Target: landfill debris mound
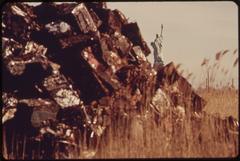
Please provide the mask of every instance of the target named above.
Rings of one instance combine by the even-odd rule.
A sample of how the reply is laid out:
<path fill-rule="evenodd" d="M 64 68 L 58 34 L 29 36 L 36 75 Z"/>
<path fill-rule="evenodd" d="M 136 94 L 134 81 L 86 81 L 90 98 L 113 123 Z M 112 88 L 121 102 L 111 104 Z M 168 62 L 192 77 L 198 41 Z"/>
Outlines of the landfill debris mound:
<path fill-rule="evenodd" d="M 174 119 L 178 122 L 187 117 L 199 121 L 204 115 L 203 109 L 206 103 L 192 88 L 185 78 L 178 73 L 173 63 L 168 64 L 158 69 L 154 69 L 146 58 L 150 54 L 150 50 L 143 38 L 136 22 L 131 22 L 118 10 L 108 9 L 105 2 L 68 3 L 57 4 L 46 2 L 33 6 L 19 2 L 5 4 L 2 10 L 2 56 L 3 64 L 2 69 L 3 75 L 2 80 L 3 86 L 2 100 L 3 104 L 2 113 L 2 124 L 6 134 L 5 139 L 7 143 L 5 149 L 8 154 L 14 153 L 18 157 L 18 153 L 11 149 L 11 139 L 15 133 L 19 138 L 26 137 L 27 146 L 24 150 L 24 159 L 29 158 L 56 158 L 53 153 L 57 146 L 60 150 L 58 158 L 70 158 L 65 152 L 67 147 L 71 146 L 81 148 L 78 144 L 82 142 L 82 136 L 86 136 L 87 145 L 97 145 L 99 137 L 103 135 L 110 125 L 115 124 L 114 119 L 123 118 L 133 113 L 137 115 L 151 113 L 157 124 L 171 112 L 174 113 Z M 236 130 L 236 120 L 229 116 L 229 118 L 213 120 L 232 125 L 231 130 Z M 94 157 L 95 151 L 86 153 L 85 157 Z M 41 151 L 37 154 L 38 142 L 41 142 Z M 86 151 L 82 150 L 80 155 L 84 156 Z M 230 131 L 227 127 L 226 132 Z"/>

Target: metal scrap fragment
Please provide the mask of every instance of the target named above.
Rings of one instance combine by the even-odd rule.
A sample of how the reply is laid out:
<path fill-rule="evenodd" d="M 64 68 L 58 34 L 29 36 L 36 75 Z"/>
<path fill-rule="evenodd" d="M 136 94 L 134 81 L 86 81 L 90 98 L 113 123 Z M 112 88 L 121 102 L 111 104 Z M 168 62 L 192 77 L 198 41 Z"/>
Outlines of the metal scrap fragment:
<path fill-rule="evenodd" d="M 15 97 L 10 95 L 11 94 L 5 93 L 3 93 L 2 98 L 3 102 L 2 113 L 2 124 L 3 124 L 7 121 L 15 117 L 15 114 L 17 110 L 16 105 L 17 107 L 18 101 Z"/>
<path fill-rule="evenodd" d="M 97 27 L 92 18 L 88 10 L 84 4 L 85 3 L 81 3 L 75 7 L 72 11 L 72 13 L 75 17 L 80 29 L 83 33 L 87 33 L 91 31 L 91 32 L 95 32 L 97 31 Z"/>

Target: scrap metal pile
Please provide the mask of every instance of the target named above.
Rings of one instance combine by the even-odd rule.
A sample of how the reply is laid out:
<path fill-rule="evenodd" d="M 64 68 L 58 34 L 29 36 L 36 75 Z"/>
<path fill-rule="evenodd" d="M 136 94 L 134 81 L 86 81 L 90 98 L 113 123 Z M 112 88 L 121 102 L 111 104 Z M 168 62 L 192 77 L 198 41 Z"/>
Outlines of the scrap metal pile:
<path fill-rule="evenodd" d="M 36 6 L 32 6 L 20 3 L 6 3 L 2 10 L 2 56 L 3 62 L 2 71 L 3 95 L 2 122 L 6 131 L 7 143 L 12 138 L 12 134 L 16 132 L 21 136 L 27 135 L 32 145 L 27 150 L 25 158 L 33 158 L 36 154 L 32 152 L 35 147 L 35 142 L 40 142 L 49 138 L 55 138 L 59 143 L 74 145 L 79 142 L 78 132 L 87 131 L 87 137 L 100 137 L 115 118 L 127 115 L 131 112 L 142 114 L 147 111 L 157 114 L 159 119 L 164 116 L 165 111 L 171 107 L 189 116 L 200 115 L 206 102 L 192 90 L 191 85 L 176 70 L 172 62 L 157 71 L 153 69 L 150 63 L 146 58 L 150 53 L 150 49 L 142 37 L 137 23 L 131 22 L 117 9 L 113 10 L 107 8 L 105 2 L 67 3 L 58 4 L 52 3 L 42 3 Z M 52 155 L 53 143 L 48 140 L 44 146 L 49 148 L 39 155 L 46 158 Z M 5 148 L 10 151 L 11 143 Z"/>

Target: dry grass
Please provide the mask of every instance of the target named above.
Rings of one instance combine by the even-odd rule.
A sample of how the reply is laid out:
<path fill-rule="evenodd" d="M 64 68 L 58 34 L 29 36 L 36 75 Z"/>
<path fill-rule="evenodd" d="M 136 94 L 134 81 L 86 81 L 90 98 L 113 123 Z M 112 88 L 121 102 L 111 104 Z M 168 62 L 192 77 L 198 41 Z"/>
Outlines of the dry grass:
<path fill-rule="evenodd" d="M 220 89 L 210 89 L 209 91 L 207 90 L 200 90 L 198 91 L 199 95 L 203 97 L 207 102 L 207 104 L 205 108 L 205 111 L 211 114 L 219 113 L 222 117 L 228 116 L 232 115 L 234 118 L 238 119 L 239 115 L 238 117 L 239 110 L 238 107 L 239 103 L 238 90 L 229 88 L 224 88 Z"/>
<path fill-rule="evenodd" d="M 170 116 L 160 121 L 157 125 L 150 117 L 142 120 L 143 127 L 135 129 L 135 135 L 137 132 L 138 135 L 131 138 L 131 133 L 130 124 L 137 124 L 129 122 L 129 127 L 123 130 L 121 125 L 117 125 L 116 135 L 109 135 L 107 138 L 107 143 L 101 145 L 101 151 L 97 152 L 96 158 L 172 158 L 172 157 L 176 158 L 201 157 L 199 158 L 210 157 L 236 157 L 238 154 L 238 142 L 237 135 L 233 134 L 234 135 L 229 137 L 224 128 L 222 124 L 217 122 L 208 115 L 202 120 L 197 121 L 185 120 L 182 122 L 174 122 Z M 140 135 L 143 130 L 143 136 Z"/>

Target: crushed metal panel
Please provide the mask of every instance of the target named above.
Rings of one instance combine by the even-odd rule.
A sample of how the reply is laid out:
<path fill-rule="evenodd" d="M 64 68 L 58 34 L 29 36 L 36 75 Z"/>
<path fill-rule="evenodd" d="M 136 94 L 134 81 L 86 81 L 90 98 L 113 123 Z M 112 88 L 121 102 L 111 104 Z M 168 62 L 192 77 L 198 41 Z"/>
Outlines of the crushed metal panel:
<path fill-rule="evenodd" d="M 91 15 L 93 20 L 97 27 L 97 28 L 101 26 L 102 24 L 102 22 L 98 16 L 93 10 L 94 9 L 90 9 L 89 12 Z"/>
<path fill-rule="evenodd" d="M 78 96 L 77 92 L 70 88 L 71 89 L 62 89 L 58 90 L 55 94 L 54 100 L 63 108 L 68 107 L 75 106 L 79 105 L 81 101 L 80 100 L 79 96 Z"/>
<path fill-rule="evenodd" d="M 118 89 L 120 86 L 118 81 L 116 77 L 117 76 L 114 76 L 111 70 L 112 69 L 108 69 L 105 67 L 100 63 L 99 62 L 95 57 L 92 52 L 92 51 L 91 47 L 88 47 L 84 49 L 81 54 L 82 56 L 88 63 L 91 67 L 96 73 L 97 75 L 111 85 L 114 89 Z"/>
<path fill-rule="evenodd" d="M 119 52 L 120 50 L 119 54 L 122 58 L 123 57 L 129 54 L 130 51 L 133 45 L 132 44 L 127 37 L 123 35 L 119 32 L 115 31 L 117 32 L 114 32 L 113 36 L 111 37 L 113 41 L 113 45 L 115 49 L 116 48 Z"/>
<path fill-rule="evenodd" d="M 15 114 L 17 110 L 16 108 L 8 108 L 8 110 L 7 108 L 3 114 L 2 112 L 2 124 L 3 124 L 7 121 L 13 119 L 15 116 Z"/>
<path fill-rule="evenodd" d="M 113 10 L 113 12 L 114 14 L 122 24 L 127 24 L 128 22 L 127 18 L 125 16 L 122 12 L 117 9 Z"/>
<path fill-rule="evenodd" d="M 34 27 L 39 27 L 35 22 L 33 22 L 33 18 L 34 19 L 38 16 L 36 16 L 33 11 L 33 7 L 28 5 L 24 3 L 16 2 L 18 3 L 13 3 L 15 4 L 10 6 L 12 7 L 10 7 L 13 14 L 19 16 L 23 17 L 26 23 L 27 22 L 30 26 L 33 25 L 37 25 L 37 26 Z M 32 23 L 34 24 L 31 24 Z"/>
<path fill-rule="evenodd" d="M 59 21 L 61 22 L 52 22 L 45 25 L 45 27 L 49 33 L 52 33 L 54 35 L 63 35 L 71 32 L 71 26 L 67 23 L 63 21 Z"/>
<path fill-rule="evenodd" d="M 102 34 L 100 40 L 100 44 L 102 52 L 102 57 L 103 59 L 112 70 L 113 74 L 114 73 L 118 70 L 123 66 L 126 65 L 126 62 L 125 62 L 123 58 L 122 60 L 116 52 L 118 51 L 113 47 L 115 46 L 111 40 L 111 37 L 107 34 Z"/>
<path fill-rule="evenodd" d="M 117 32 L 115 32 L 115 34 L 110 36 L 107 34 L 101 34 L 100 40 L 99 42 L 101 47 L 103 60 L 105 61 L 112 70 L 113 74 L 114 73 L 121 68 L 126 65 L 127 65 L 127 61 L 125 57 L 121 58 L 121 54 L 122 56 L 126 56 L 130 50 L 131 46 L 131 45 L 124 36 Z M 121 52 L 118 52 L 119 51 Z"/>
<path fill-rule="evenodd" d="M 147 59 L 142 51 L 140 46 L 134 46 L 132 49 L 135 56 L 137 60 L 141 61 L 139 62 L 145 61 L 143 62 L 147 61 Z"/>
<path fill-rule="evenodd" d="M 110 92 L 105 86 L 103 83 L 103 82 L 99 77 L 99 75 L 98 77 L 96 73 L 93 73 L 94 76 L 96 80 L 97 80 L 105 94 L 106 95 L 108 95 Z"/>
<path fill-rule="evenodd" d="M 24 72 L 27 64 L 36 63 L 41 63 L 42 67 L 45 69 L 47 68 L 47 64 L 45 54 L 47 52 L 47 48 L 46 48 L 42 45 L 36 43 L 32 41 L 28 41 L 23 49 L 22 47 L 21 50 L 21 51 L 15 55 L 12 55 L 12 51 L 10 50 L 8 54 L 9 54 L 13 56 L 9 57 L 3 62 L 6 64 L 7 68 L 12 75 L 22 75 Z"/>
<path fill-rule="evenodd" d="M 123 65 L 123 63 L 119 56 L 114 52 L 110 51 L 107 51 L 103 53 L 103 58 L 108 65 L 109 65 L 112 70 L 113 73 L 117 73 L 115 72 L 118 71 Z"/>
<path fill-rule="evenodd" d="M 177 74 L 177 69 L 176 71 L 175 66 L 173 62 L 170 62 L 170 63 L 166 65 L 162 68 L 161 67 L 158 71 L 157 78 L 157 80 L 160 86 L 161 85 L 165 86 L 168 85 L 172 85 L 178 78 L 179 80 L 179 74 Z"/>
<path fill-rule="evenodd" d="M 117 12 L 113 12 L 112 10 L 108 9 L 96 9 L 94 10 L 97 15 L 98 15 L 99 19 L 103 22 L 101 26 L 99 27 L 99 31 L 101 31 L 103 33 L 107 33 L 112 34 L 116 31 L 121 32 L 123 23 L 122 22 L 121 18 L 119 17 L 122 17 L 118 15 Z"/>
<path fill-rule="evenodd" d="M 45 55 L 47 51 L 47 48 L 45 47 L 44 46 L 32 41 L 28 41 L 24 49 L 24 52 L 21 54 L 25 55 L 32 54 L 30 55 L 38 56 Z"/>
<path fill-rule="evenodd" d="M 80 29 L 83 33 L 94 32 L 98 31 L 97 30 L 97 27 L 92 18 L 88 10 L 84 4 L 85 3 L 81 3 L 75 7 L 72 11 L 72 13 L 75 17 Z"/>
<path fill-rule="evenodd" d="M 179 77 L 177 81 L 178 87 L 179 90 L 182 91 L 184 96 L 187 97 L 193 92 L 193 89 L 190 83 L 183 77 L 179 75 Z"/>
<path fill-rule="evenodd" d="M 91 1 L 84 4 L 89 8 L 96 9 L 103 9 L 107 8 L 107 6 L 106 2 L 99 2 L 101 1 L 97 2 L 93 2 Z"/>
<path fill-rule="evenodd" d="M 19 60 L 20 61 L 16 60 L 10 60 L 7 64 L 7 66 L 6 64 L 8 71 L 13 75 L 17 75 L 15 76 L 19 75 L 18 76 L 23 74 L 25 70 L 26 66 L 24 62 L 25 61 Z"/>
<path fill-rule="evenodd" d="M 95 70 L 104 70 L 104 68 L 98 61 L 94 56 L 92 52 L 92 51 L 91 47 L 87 47 L 89 48 L 85 48 L 82 52 L 81 54 L 83 57 L 88 63 L 91 67 L 92 68 Z"/>
<path fill-rule="evenodd" d="M 18 55 L 18 54 L 22 49 L 23 48 L 22 44 L 21 44 L 18 42 L 12 39 L 6 38 L 7 37 L 2 37 L 2 58 L 5 59 L 9 57 L 10 56 Z"/>
<path fill-rule="evenodd" d="M 101 48 L 102 52 L 109 51 L 113 50 L 113 44 L 111 40 L 109 35 L 104 33 L 101 33 L 100 41 L 99 41 Z"/>
<path fill-rule="evenodd" d="M 97 37 L 93 35 L 89 34 L 90 35 L 83 34 L 85 35 L 79 34 L 81 35 L 72 35 L 65 37 L 61 38 L 58 40 L 62 49 L 68 48 L 78 44 L 78 45 L 82 46 L 91 44 L 92 43 L 97 40 Z"/>
<path fill-rule="evenodd" d="M 121 32 L 122 26 L 123 25 L 116 15 L 115 15 L 113 11 L 109 11 L 108 14 L 108 21 L 109 33 L 114 33 L 115 31 L 120 32 Z"/>
<path fill-rule="evenodd" d="M 122 33 L 132 42 L 134 46 L 140 46 L 146 56 L 148 56 L 151 52 L 148 46 L 147 45 L 147 44 L 143 39 L 139 28 L 137 24 L 138 23 L 127 23 L 129 24 L 124 24 L 122 28 Z"/>
<path fill-rule="evenodd" d="M 6 3 L 3 8 L 2 13 L 2 23 L 4 24 L 3 33 L 8 36 L 7 37 L 15 39 L 17 41 L 25 42 L 31 39 L 30 38 L 31 31 L 39 31 L 41 27 L 37 24 L 34 20 L 36 16 L 33 12 L 31 7 L 23 3 L 18 2 L 16 3 Z"/>
<path fill-rule="evenodd" d="M 64 88 L 67 87 L 67 79 L 62 75 L 54 74 L 52 75 L 51 75 L 48 77 L 44 79 L 43 85 L 46 89 L 48 91 L 52 91 L 60 88 Z"/>
<path fill-rule="evenodd" d="M 16 111 L 17 113 L 17 109 L 16 107 L 18 103 L 18 102 L 17 98 L 16 98 L 10 94 L 8 93 L 2 93 L 2 101 L 3 105 L 2 110 L 2 124 L 3 124 L 7 121 L 13 119 L 15 116 Z"/>
<path fill-rule="evenodd" d="M 17 6 L 15 5 L 14 5 L 10 7 L 11 9 L 13 14 L 16 15 L 23 17 L 26 22 L 29 23 L 30 23 L 30 20 L 26 12 L 25 12 Z"/>
<path fill-rule="evenodd" d="M 58 105 L 62 108 L 70 107 L 79 105 L 81 102 L 78 92 L 75 90 L 74 90 L 72 86 L 65 77 L 65 76 L 59 73 L 51 75 L 50 76 L 44 79 L 43 84 L 44 88 L 49 92 Z"/>
<path fill-rule="evenodd" d="M 25 104 L 29 107 L 33 108 L 33 112 L 31 118 L 31 122 L 34 127 L 40 127 L 43 122 L 49 120 L 55 121 L 56 119 L 57 114 L 60 108 L 55 102 L 51 101 L 52 100 L 37 98 L 39 99 L 25 99 L 19 100 L 19 103 Z"/>
<path fill-rule="evenodd" d="M 158 81 L 157 87 L 161 86 L 170 92 L 170 96 L 172 100 L 172 102 L 176 105 L 181 105 L 185 106 L 188 113 L 192 111 L 198 112 L 202 112 L 203 109 L 206 104 L 206 101 L 198 95 L 197 95 L 189 82 L 183 77 L 178 73 L 173 62 L 172 62 L 163 67 L 164 68 L 159 69 L 158 74 L 157 83 Z"/>

